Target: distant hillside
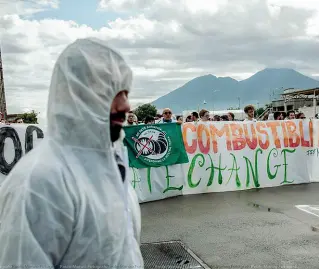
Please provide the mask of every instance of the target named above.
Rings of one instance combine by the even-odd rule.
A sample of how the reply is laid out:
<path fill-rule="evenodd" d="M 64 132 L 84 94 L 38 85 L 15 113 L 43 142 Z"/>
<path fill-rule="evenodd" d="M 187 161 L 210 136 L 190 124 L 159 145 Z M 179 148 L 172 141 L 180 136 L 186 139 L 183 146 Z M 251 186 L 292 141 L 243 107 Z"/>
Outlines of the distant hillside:
<path fill-rule="evenodd" d="M 282 90 L 288 88 L 306 88 L 319 87 L 319 81 L 306 76 L 292 69 L 281 68 L 281 69 L 267 68 L 240 82 L 230 77 L 217 77 L 213 75 L 207 75 L 195 78 L 179 88 L 157 99 L 152 103 L 159 108 L 170 107 L 174 112 L 179 113 L 185 110 L 197 109 L 198 107 L 212 109 L 226 109 L 230 107 L 238 106 L 240 97 L 241 106 L 248 104 L 263 104 L 268 103 L 274 97 L 278 97 Z M 206 101 L 206 106 L 202 103 Z"/>

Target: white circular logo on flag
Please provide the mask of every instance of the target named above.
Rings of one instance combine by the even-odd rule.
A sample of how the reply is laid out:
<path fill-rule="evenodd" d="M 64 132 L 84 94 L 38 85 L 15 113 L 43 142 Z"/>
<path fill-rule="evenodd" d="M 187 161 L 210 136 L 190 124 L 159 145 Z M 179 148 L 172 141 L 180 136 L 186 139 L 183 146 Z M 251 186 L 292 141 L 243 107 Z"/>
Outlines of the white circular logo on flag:
<path fill-rule="evenodd" d="M 146 161 L 152 161 L 152 160 L 157 162 L 163 160 L 168 154 L 170 152 L 171 142 L 170 138 L 165 135 L 167 134 L 159 128 L 152 126 L 146 127 L 141 129 L 140 131 L 134 139 L 134 147 L 137 153 L 137 158 L 142 157 Z"/>

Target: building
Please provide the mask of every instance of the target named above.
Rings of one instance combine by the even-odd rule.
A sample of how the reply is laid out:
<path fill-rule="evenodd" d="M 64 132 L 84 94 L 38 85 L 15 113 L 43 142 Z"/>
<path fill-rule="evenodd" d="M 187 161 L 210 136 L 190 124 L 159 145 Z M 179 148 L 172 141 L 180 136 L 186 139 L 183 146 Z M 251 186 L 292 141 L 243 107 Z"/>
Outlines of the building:
<path fill-rule="evenodd" d="M 23 114 L 7 114 L 7 121 L 11 123 L 12 123 L 16 122 L 17 119 L 22 118 Z"/>
<path fill-rule="evenodd" d="M 310 117 L 310 118 L 315 116 L 315 114 L 319 112 L 319 88 L 306 89 L 302 89 L 288 88 L 281 94 L 281 98 L 276 100 L 272 100 L 272 108 L 274 112 L 279 111 L 286 112 L 291 110 L 305 113 L 306 117 Z"/>
<path fill-rule="evenodd" d="M 1 51 L 1 47 L 0 50 L 0 120 L 3 119 L 4 119 L 9 122 L 15 122 L 18 118 L 22 118 L 23 114 L 9 114 L 7 113 L 6 100 L 5 94 L 4 79 L 2 62 Z"/>
<path fill-rule="evenodd" d="M 3 70 L 2 64 L 1 51 L 1 47 L 0 50 L 0 108 L 1 118 L 5 118 L 6 120 L 7 114 L 6 102 L 5 93 L 4 83 Z"/>

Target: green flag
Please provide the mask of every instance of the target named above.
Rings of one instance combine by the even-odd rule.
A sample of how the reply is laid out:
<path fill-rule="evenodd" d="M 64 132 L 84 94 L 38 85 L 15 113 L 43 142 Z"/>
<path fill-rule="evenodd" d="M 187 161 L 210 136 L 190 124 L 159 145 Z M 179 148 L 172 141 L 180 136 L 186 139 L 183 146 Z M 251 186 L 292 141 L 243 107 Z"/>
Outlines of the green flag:
<path fill-rule="evenodd" d="M 188 157 L 184 145 L 182 137 L 181 126 L 176 123 L 165 123 L 163 124 L 152 124 L 129 126 L 124 127 L 125 135 L 124 144 L 128 147 L 129 163 L 130 167 L 141 168 L 156 167 L 165 166 L 184 163 L 188 163 Z"/>

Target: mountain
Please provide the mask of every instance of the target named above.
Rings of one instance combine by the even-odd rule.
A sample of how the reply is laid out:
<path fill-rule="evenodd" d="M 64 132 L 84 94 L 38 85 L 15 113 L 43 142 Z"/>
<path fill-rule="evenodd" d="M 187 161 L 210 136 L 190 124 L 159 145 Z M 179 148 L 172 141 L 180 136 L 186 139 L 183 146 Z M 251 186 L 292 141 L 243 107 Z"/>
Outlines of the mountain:
<path fill-rule="evenodd" d="M 260 105 L 268 103 L 274 98 L 278 98 L 285 88 L 308 88 L 319 87 L 319 81 L 306 76 L 292 69 L 280 68 L 267 68 L 240 82 L 230 77 L 217 77 L 213 75 L 207 75 L 195 78 L 179 88 L 159 98 L 152 103 L 158 108 L 170 107 L 175 113 L 179 113 L 185 110 L 197 110 L 198 108 L 206 108 L 210 110 L 225 109 L 232 107 L 238 107 L 240 102 L 241 107 L 247 104 L 255 104 L 259 103 Z"/>
<path fill-rule="evenodd" d="M 319 81 L 306 76 L 292 69 L 275 69 L 267 68 L 263 70 L 258 72 L 254 75 L 246 80 L 240 81 L 241 88 L 243 96 L 248 96 L 252 99 L 255 99 L 261 101 L 269 101 L 269 94 L 272 96 L 274 92 L 277 98 L 281 92 L 282 93 L 284 89 L 291 88 L 310 88 L 319 86 Z M 277 88 L 277 95 L 276 93 Z"/>

